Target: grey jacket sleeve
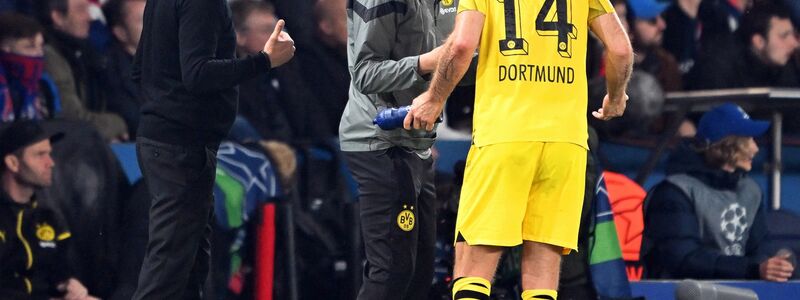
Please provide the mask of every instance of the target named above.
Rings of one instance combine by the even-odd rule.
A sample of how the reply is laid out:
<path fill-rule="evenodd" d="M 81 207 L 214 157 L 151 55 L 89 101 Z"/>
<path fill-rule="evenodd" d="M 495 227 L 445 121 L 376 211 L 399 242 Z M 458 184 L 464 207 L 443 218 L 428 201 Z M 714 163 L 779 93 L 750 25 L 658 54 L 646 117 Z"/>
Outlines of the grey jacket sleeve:
<path fill-rule="evenodd" d="M 366 14 L 365 19 L 357 15 L 353 16 L 353 46 L 355 57 L 353 68 L 353 86 L 364 94 L 371 94 L 389 92 L 406 89 L 426 81 L 418 72 L 419 55 L 410 56 L 395 60 L 391 56 L 393 52 L 393 47 L 397 42 L 397 27 L 409 17 L 407 12 L 395 12 L 375 17 Z M 380 1 L 367 1 L 368 6 Z"/>

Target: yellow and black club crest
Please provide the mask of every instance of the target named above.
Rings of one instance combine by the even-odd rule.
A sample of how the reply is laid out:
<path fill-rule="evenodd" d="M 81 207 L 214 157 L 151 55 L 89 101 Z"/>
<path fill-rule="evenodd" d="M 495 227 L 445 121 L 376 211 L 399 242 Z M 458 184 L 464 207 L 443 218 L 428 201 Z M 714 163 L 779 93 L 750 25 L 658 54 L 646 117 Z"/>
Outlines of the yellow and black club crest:
<path fill-rule="evenodd" d="M 53 241 L 55 238 L 55 232 L 53 228 L 53 227 L 46 223 L 42 223 L 37 225 L 36 235 L 39 240 L 47 242 L 49 241 Z"/>
<path fill-rule="evenodd" d="M 416 222 L 414 212 L 413 214 L 414 206 L 403 205 L 403 210 L 399 214 L 397 218 L 397 223 L 400 229 L 407 232 L 413 230 Z"/>
<path fill-rule="evenodd" d="M 441 0 L 442 5 L 445 6 L 449 6 L 453 5 L 454 1 L 455 0 Z"/>

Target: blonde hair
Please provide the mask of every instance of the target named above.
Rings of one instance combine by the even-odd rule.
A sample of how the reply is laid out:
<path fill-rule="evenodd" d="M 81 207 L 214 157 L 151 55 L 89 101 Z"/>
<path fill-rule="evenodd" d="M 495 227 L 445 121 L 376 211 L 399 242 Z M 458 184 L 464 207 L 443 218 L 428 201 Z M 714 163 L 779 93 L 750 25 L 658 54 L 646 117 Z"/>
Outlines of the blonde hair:
<path fill-rule="evenodd" d="M 750 137 L 734 136 L 728 136 L 710 145 L 703 150 L 705 160 L 708 165 L 715 168 L 720 168 L 726 165 L 735 165 L 747 149 Z"/>

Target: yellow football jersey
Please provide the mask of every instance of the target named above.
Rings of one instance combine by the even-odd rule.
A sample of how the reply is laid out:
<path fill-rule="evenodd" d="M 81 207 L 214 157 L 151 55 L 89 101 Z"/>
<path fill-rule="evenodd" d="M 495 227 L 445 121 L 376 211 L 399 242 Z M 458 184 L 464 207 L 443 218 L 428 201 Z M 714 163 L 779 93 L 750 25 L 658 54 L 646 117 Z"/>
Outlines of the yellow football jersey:
<path fill-rule="evenodd" d="M 483 13 L 486 17 L 481 36 L 476 81 L 476 93 L 473 130 L 473 143 L 477 146 L 517 141 L 564 142 L 574 143 L 588 149 L 586 55 L 589 21 L 602 14 L 613 12 L 613 7 L 608 0 L 460 0 L 458 11 L 475 10 Z"/>

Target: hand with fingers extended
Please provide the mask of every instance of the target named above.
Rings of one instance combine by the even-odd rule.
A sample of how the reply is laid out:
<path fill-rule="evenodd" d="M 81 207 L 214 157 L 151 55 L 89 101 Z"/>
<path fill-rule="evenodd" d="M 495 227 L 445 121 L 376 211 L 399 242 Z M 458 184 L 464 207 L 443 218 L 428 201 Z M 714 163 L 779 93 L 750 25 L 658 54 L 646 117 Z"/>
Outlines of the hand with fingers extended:
<path fill-rule="evenodd" d="M 415 129 L 424 129 L 427 131 L 432 131 L 434 126 L 442 112 L 444 102 L 434 100 L 430 92 L 424 92 L 413 100 L 411 107 L 403 122 L 403 126 L 406 130 Z"/>
<path fill-rule="evenodd" d="M 765 280 L 780 282 L 784 282 L 791 278 L 794 271 L 794 268 L 792 264 L 789 260 L 791 254 L 780 253 L 761 263 L 759 267 L 760 277 Z"/>
<path fill-rule="evenodd" d="M 295 49 L 294 42 L 290 35 L 282 30 L 285 25 L 285 21 L 281 19 L 277 23 L 273 32 L 264 46 L 263 50 L 267 55 L 270 61 L 271 67 L 275 68 L 289 61 L 294 55 Z"/>
<path fill-rule="evenodd" d="M 626 103 L 629 98 L 627 94 L 623 95 L 622 99 L 616 99 L 612 100 L 607 93 L 604 98 L 602 108 L 592 112 L 592 114 L 595 118 L 606 121 L 618 117 L 622 116 L 624 112 L 626 107 Z"/>

